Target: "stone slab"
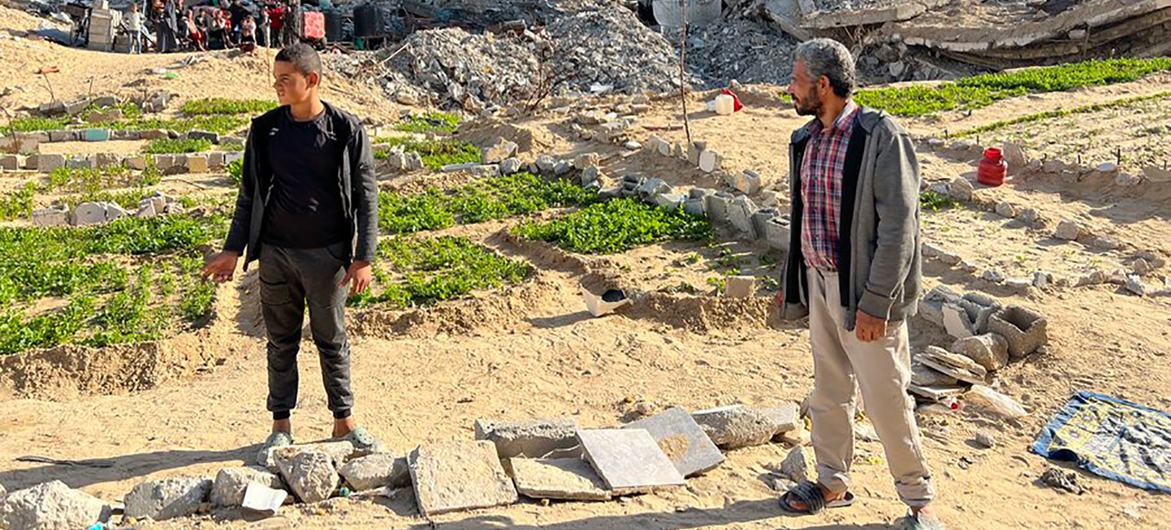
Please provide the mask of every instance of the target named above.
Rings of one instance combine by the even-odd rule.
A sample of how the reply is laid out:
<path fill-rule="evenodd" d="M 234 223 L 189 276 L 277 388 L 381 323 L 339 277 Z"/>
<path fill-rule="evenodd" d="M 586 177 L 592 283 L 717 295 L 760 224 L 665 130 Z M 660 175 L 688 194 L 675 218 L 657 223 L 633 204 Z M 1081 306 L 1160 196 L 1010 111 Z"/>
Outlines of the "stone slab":
<path fill-rule="evenodd" d="M 781 407 L 762 409 L 753 408 L 738 404 L 692 412 L 692 415 L 716 445 L 723 449 L 729 450 L 764 444 L 778 435 L 796 428 L 800 425 L 799 408 L 792 402 Z"/>
<path fill-rule="evenodd" d="M 518 500 L 518 494 L 512 481 L 504 471 L 494 445 L 487 441 L 454 441 L 415 448 L 408 456 L 408 464 L 420 513 L 425 517 L 451 512 L 512 504 Z"/>
<path fill-rule="evenodd" d="M 557 418 L 531 421 L 501 421 L 478 419 L 474 422 L 474 439 L 493 442 L 500 458 L 509 458 L 521 456 L 532 458 L 541 458 L 553 452 L 572 449 L 578 446 L 576 421 L 569 418 Z"/>
<path fill-rule="evenodd" d="M 661 449 L 684 477 L 688 477 L 706 472 L 720 465 L 726 459 L 700 426 L 687 411 L 679 407 L 672 407 L 657 415 L 624 425 L 623 429 L 644 429 L 652 436 Z"/>
<path fill-rule="evenodd" d="M 765 0 L 761 8 L 764 16 L 782 30 L 800 41 L 805 41 L 813 38 L 813 32 L 802 27 L 804 15 L 800 0 Z"/>
<path fill-rule="evenodd" d="M 82 141 L 91 142 L 96 142 L 109 141 L 111 137 L 111 131 L 108 129 L 86 129 L 82 131 Z"/>
<path fill-rule="evenodd" d="M 650 492 L 658 489 L 685 484 L 685 480 L 648 431 L 641 429 L 598 429 L 594 430 L 578 430 L 577 435 L 587 459 L 609 489 L 617 495 Z"/>
<path fill-rule="evenodd" d="M 753 276 L 731 276 L 726 278 L 726 282 L 724 296 L 730 298 L 750 298 L 754 295 L 756 288 L 756 278 Z"/>
<path fill-rule="evenodd" d="M 965 386 L 923 386 L 912 384 L 908 385 L 908 391 L 913 394 L 929 399 L 938 401 L 951 397 L 963 395 L 967 389 Z"/>
<path fill-rule="evenodd" d="M 544 499 L 586 501 L 600 501 L 609 500 L 611 496 L 604 483 L 587 461 L 577 458 L 539 459 L 513 458 L 509 460 L 509 467 L 518 492 L 522 495 L 536 499 Z"/>

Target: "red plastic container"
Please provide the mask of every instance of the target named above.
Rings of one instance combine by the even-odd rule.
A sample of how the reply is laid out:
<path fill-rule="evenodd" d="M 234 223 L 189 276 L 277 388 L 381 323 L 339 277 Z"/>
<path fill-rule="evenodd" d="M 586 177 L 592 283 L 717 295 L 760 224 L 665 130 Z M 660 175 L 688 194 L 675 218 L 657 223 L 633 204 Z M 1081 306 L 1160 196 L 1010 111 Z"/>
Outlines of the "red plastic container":
<path fill-rule="evenodd" d="M 984 151 L 984 158 L 979 162 L 978 171 L 978 182 L 988 186 L 998 186 L 1002 185 L 1007 171 L 1007 164 L 1003 157 L 1001 150 L 997 148 L 989 148 Z"/>

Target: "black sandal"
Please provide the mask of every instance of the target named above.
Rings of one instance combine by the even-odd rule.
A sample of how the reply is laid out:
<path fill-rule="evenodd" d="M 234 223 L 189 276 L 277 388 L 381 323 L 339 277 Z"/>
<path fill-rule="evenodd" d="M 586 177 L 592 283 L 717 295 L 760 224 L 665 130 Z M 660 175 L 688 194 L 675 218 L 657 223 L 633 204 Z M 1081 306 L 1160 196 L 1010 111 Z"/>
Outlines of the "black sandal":
<path fill-rule="evenodd" d="M 792 515 L 811 515 L 819 513 L 828 508 L 837 508 L 851 506 L 855 501 L 855 496 L 848 491 L 840 498 L 827 502 L 821 489 L 817 484 L 811 481 L 804 481 L 785 493 L 780 500 L 781 509 L 785 512 Z M 808 506 L 803 510 L 797 510 L 790 505 L 790 500 L 795 500 Z"/>

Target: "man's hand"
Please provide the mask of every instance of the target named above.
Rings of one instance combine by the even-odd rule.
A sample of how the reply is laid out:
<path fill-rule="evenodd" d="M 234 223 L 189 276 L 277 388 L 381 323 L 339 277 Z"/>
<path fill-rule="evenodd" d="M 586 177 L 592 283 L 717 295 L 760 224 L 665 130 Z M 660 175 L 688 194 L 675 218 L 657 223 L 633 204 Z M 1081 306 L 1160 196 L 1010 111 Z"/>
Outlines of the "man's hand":
<path fill-rule="evenodd" d="M 872 342 L 881 339 L 886 335 L 887 329 L 887 321 L 874 317 L 860 310 L 856 314 L 856 335 L 859 340 L 863 342 Z"/>
<path fill-rule="evenodd" d="M 224 250 L 212 256 L 202 270 L 201 275 L 204 280 L 209 278 L 218 283 L 223 283 L 232 280 L 235 269 L 236 269 L 239 256 L 238 252 Z"/>
<path fill-rule="evenodd" d="M 350 296 L 361 293 L 365 291 L 373 281 L 372 269 L 369 261 L 354 261 L 349 267 L 344 277 L 340 283 L 339 287 L 345 286 L 345 284 L 352 282 L 349 294 Z"/>

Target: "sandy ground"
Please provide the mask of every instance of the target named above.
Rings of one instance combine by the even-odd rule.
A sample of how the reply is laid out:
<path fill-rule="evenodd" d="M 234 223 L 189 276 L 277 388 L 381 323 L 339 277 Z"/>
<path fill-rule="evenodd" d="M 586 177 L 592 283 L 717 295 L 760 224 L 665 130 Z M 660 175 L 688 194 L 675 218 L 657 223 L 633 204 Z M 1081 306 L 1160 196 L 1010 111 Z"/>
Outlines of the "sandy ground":
<path fill-rule="evenodd" d="M 695 409 L 740 401 L 761 406 L 802 398 L 813 386 L 807 331 L 771 319 L 767 291 L 746 302 L 658 292 L 682 281 L 703 292 L 708 277 L 719 275 L 721 246 L 670 242 L 603 257 L 576 256 L 501 236 L 515 220 L 445 230 L 469 237 L 505 255 L 533 263 L 538 272 L 524 284 L 419 311 L 351 313 L 357 417 L 399 455 L 428 442 L 470 438 L 476 417 L 518 419 L 568 414 L 585 427 L 616 426 L 634 399 Z M 132 389 L 112 376 L 145 355 L 143 348 L 91 352 L 94 362 L 64 369 L 24 354 L 2 367 L 0 397 L 0 480 L 10 491 L 55 478 L 109 500 L 118 500 L 141 480 L 183 475 L 213 475 L 218 469 L 250 462 L 267 431 L 263 342 L 254 328 L 255 280 L 252 274 L 220 290 L 216 320 L 205 330 L 164 341 L 158 369 Z M 1164 409 L 1171 409 L 1171 301 L 1133 297 L 1112 286 L 1052 289 L 1022 296 L 1002 291 L 966 273 L 928 264 L 926 284 L 987 291 L 1003 300 L 1036 308 L 1050 319 L 1051 350 L 999 372 L 997 388 L 1020 401 L 1032 413 L 1017 424 L 990 419 L 974 409 L 921 418 L 925 449 L 939 487 L 938 511 L 951 528 L 1157 528 L 1171 517 L 1170 499 L 1079 472 L 1091 493 L 1078 497 L 1037 486 L 1036 479 L 1051 464 L 1025 450 L 1038 430 L 1075 389 L 1090 389 Z M 434 523 L 443 528 L 663 529 L 722 528 L 881 529 L 902 513 L 878 442 L 859 441 L 854 490 L 860 500 L 854 507 L 807 518 L 784 518 L 777 509 L 772 473 L 789 449 L 779 443 L 731 452 L 726 464 L 674 491 L 602 503 L 534 503 L 441 516 Z M 1025 275 L 1035 268 L 1074 278 L 1090 267 L 1123 267 L 1138 248 L 1171 254 L 1171 209 L 1165 199 L 1115 197 L 1023 178 L 1004 187 L 977 193 L 1035 207 L 1049 219 L 1076 218 L 1127 243 L 1126 249 L 1102 253 L 1075 243 L 1056 243 L 1046 231 L 1024 229 L 993 215 L 965 207 L 925 214 L 924 239 L 975 263 Z M 691 133 L 723 153 L 729 170 L 758 169 L 775 184 L 787 173 L 787 135 L 806 120 L 764 95 L 773 88 L 759 87 L 745 112 L 719 118 L 696 115 Z M 286 507 L 277 518 L 252 523 L 229 511 L 200 519 L 144 524 L 143 528 L 432 528 L 417 512 L 409 488 L 381 501 L 332 500 L 318 505 Z M 30 67 L 44 60 L 94 62 L 93 72 L 105 72 L 115 62 L 145 67 L 170 58 L 132 58 L 55 48 L 48 44 L 3 40 L 0 74 L 36 87 Z M 329 419 L 312 344 L 307 341 L 295 434 L 301 442 L 327 437 Z M 598 280 L 653 294 L 656 303 L 597 320 L 586 314 L 577 286 Z M 716 186 L 714 179 L 678 161 L 639 156 L 608 162 L 607 175 L 634 168 L 679 184 Z M 527 121 L 552 152 L 617 151 L 611 146 L 594 146 L 563 136 L 565 115 Z M 679 141 L 683 131 L 648 130 L 676 123 L 674 102 L 663 101 L 639 121 L 634 137 L 643 141 L 653 133 Z M 938 181 L 975 171 L 970 163 L 923 153 L 925 178 Z M 748 274 L 777 274 L 758 258 L 767 251 L 741 242 L 725 245 Z M 224 185 L 221 178 L 213 175 L 163 181 L 175 193 L 211 193 L 199 187 Z M 21 455 L 110 460 L 107 468 L 18 462 Z M 913 345 L 948 344 L 941 330 L 917 319 L 911 322 Z M 999 119 L 1038 111 L 1037 102 L 1008 101 L 987 110 Z M 1141 83 L 1078 95 L 1096 101 L 1131 96 L 1148 88 Z M 265 97 L 265 80 L 247 81 L 242 67 L 238 96 Z M 978 428 L 995 433 L 997 447 L 979 450 L 971 439 Z M 186 89 L 193 97 L 215 95 L 221 84 L 192 82 Z M 24 23 L 22 16 L 0 8 L 0 22 Z M 20 95 L 28 105 L 46 98 L 29 87 Z M 395 110 L 375 100 L 368 111 L 392 115 Z M 230 72 L 237 63 L 225 60 L 216 66 Z M 120 86 L 116 80 L 101 78 L 109 90 Z"/>

